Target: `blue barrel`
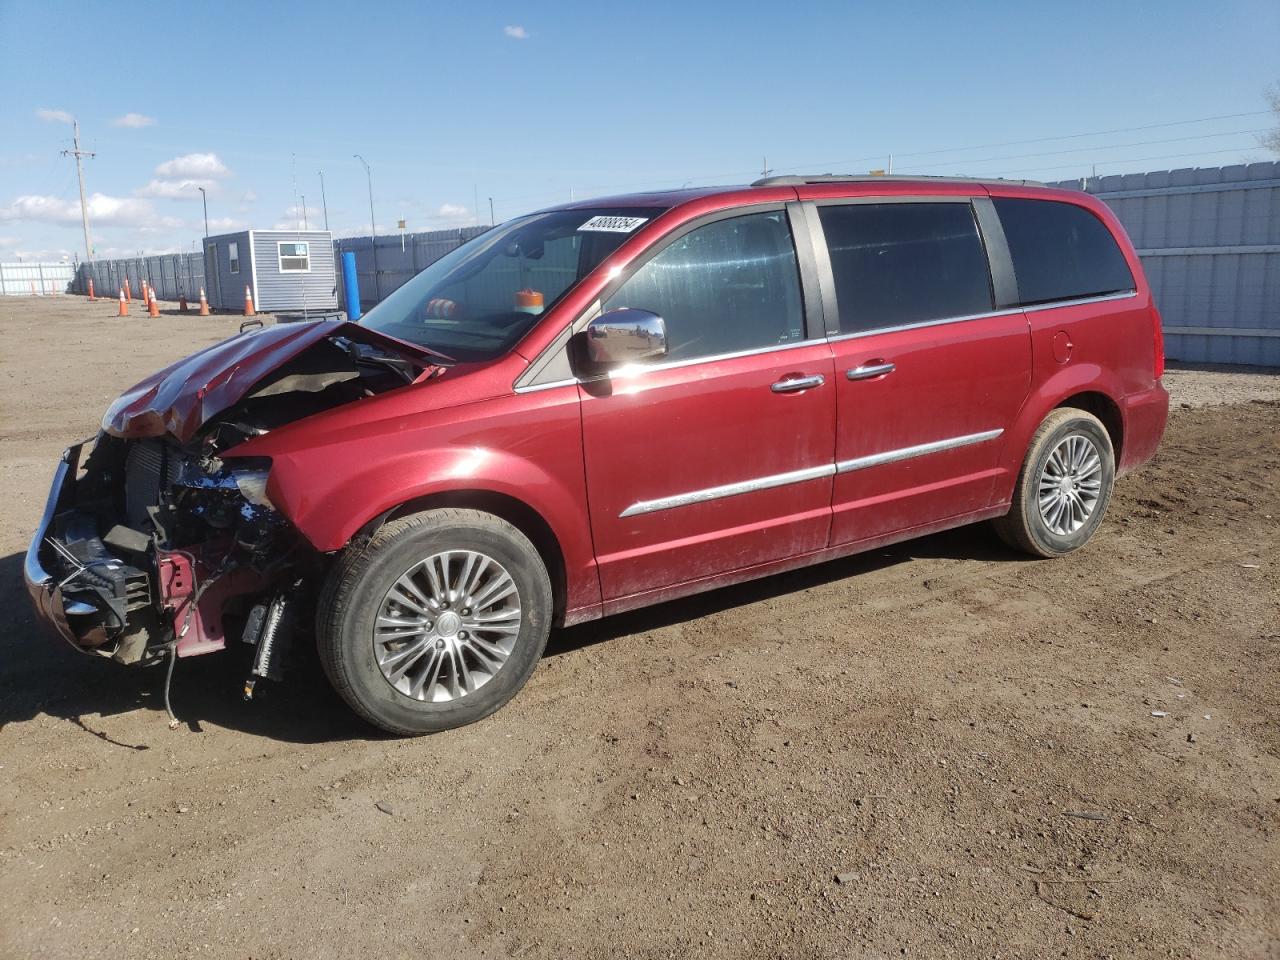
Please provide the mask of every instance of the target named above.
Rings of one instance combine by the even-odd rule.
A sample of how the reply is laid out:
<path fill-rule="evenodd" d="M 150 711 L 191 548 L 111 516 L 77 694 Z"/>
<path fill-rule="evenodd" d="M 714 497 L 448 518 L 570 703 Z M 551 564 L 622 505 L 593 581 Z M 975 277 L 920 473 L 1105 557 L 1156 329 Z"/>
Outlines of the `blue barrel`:
<path fill-rule="evenodd" d="M 356 256 L 354 251 L 347 251 L 342 253 L 342 267 L 345 305 L 348 321 L 358 321 L 362 315 L 360 302 L 356 264 Z"/>

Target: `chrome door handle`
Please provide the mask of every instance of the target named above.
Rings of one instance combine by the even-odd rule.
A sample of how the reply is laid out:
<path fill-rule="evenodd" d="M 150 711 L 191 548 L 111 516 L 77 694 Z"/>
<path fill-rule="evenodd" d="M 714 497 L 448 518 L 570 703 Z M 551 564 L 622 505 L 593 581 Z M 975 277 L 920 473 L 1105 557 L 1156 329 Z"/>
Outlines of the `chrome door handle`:
<path fill-rule="evenodd" d="M 846 373 L 847 379 L 853 381 L 873 378 L 891 373 L 897 368 L 893 362 L 883 362 L 849 369 Z"/>
<path fill-rule="evenodd" d="M 773 383 L 770 390 L 775 393 L 785 393 L 796 392 L 822 386 L 825 382 L 825 378 L 821 375 L 812 375 L 810 376 L 786 379 Z"/>

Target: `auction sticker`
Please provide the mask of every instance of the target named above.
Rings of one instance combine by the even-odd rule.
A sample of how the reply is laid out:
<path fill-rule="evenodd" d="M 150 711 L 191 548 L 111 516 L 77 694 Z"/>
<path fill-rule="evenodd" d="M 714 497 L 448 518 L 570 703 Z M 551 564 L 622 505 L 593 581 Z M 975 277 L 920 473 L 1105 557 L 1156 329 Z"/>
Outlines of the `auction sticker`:
<path fill-rule="evenodd" d="M 645 217 L 635 217 L 600 215 L 591 218 L 579 227 L 577 231 L 631 233 L 649 219 Z"/>

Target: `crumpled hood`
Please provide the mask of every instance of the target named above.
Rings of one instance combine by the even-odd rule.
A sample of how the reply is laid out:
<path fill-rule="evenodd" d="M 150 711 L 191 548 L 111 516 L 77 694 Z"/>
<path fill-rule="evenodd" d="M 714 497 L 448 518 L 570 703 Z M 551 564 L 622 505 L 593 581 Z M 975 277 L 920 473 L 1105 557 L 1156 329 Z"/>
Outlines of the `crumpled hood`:
<path fill-rule="evenodd" d="M 430 351 L 355 323 L 338 320 L 320 320 L 308 322 L 280 324 L 242 333 L 198 352 L 144 379 L 113 402 L 104 416 L 101 428 L 110 435 L 127 438 L 157 437 L 167 433 L 184 443 L 190 440 L 205 422 L 238 403 L 266 376 L 313 345 L 335 336 L 387 349 L 416 360 L 431 362 L 436 359 Z"/>

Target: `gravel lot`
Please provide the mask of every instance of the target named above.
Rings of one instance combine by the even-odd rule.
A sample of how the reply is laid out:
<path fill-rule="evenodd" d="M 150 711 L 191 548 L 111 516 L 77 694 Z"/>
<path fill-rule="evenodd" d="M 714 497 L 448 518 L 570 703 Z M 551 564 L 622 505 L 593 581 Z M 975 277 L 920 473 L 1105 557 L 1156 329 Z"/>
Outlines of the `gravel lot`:
<path fill-rule="evenodd" d="M 114 317 L 114 301 L 0 298 L 0 928 L 2 957 L 979 957 L 1274 957 L 1280 955 L 1280 379 L 1274 371 L 1173 371 L 1174 414 L 1158 460 L 1120 484 L 1105 527 L 1085 551 L 1054 562 L 1023 561 L 976 527 L 557 633 L 524 694 L 491 719 L 457 732 L 416 740 L 385 739 L 354 719 L 304 657 L 286 682 L 249 705 L 239 701 L 245 651 L 180 662 L 173 688 L 183 728 L 166 729 L 157 670 L 132 671 L 79 656 L 36 633 L 20 583 L 21 559 L 60 449 L 92 432 L 108 401 L 151 369 L 235 331 L 240 318 Z"/>

